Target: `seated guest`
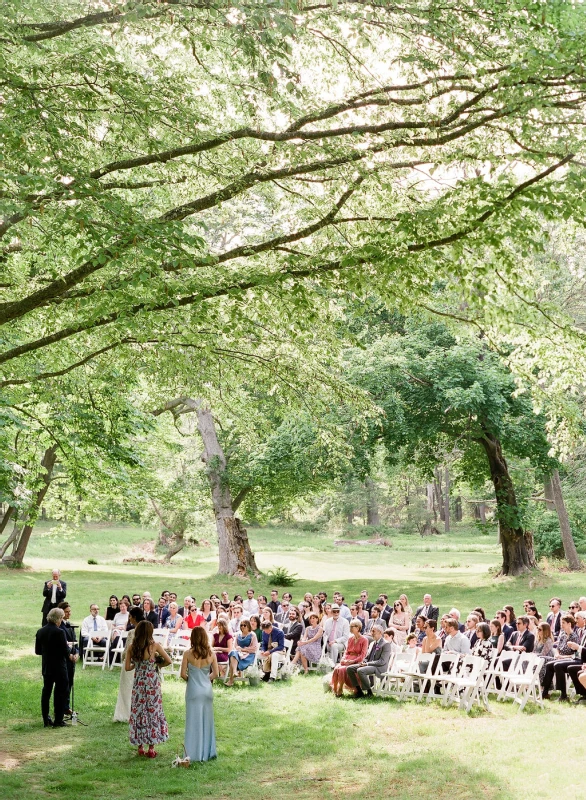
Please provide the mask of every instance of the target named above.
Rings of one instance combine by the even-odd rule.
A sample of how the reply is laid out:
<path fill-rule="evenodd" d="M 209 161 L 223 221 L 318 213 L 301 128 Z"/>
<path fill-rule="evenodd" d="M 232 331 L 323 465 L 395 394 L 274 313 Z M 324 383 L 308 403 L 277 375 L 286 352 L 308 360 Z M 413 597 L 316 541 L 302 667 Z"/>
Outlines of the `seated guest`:
<path fill-rule="evenodd" d="M 364 607 L 362 602 L 359 598 L 355 603 L 357 610 L 357 615 L 363 622 L 365 627 L 369 617 L 369 613 Z M 364 627 L 363 630 L 364 633 Z"/>
<path fill-rule="evenodd" d="M 267 606 L 272 610 L 273 614 L 277 614 L 279 610 L 280 606 L 278 595 L 278 590 L 271 590 L 270 594 L 271 598 Z"/>
<path fill-rule="evenodd" d="M 311 604 L 311 610 L 319 614 L 320 620 L 322 619 L 323 613 L 322 603 L 319 596 L 317 594 L 312 597 Z"/>
<path fill-rule="evenodd" d="M 142 595 L 134 593 L 132 597 L 132 603 L 131 608 L 135 607 L 138 608 L 142 608 L 141 601 L 141 596 Z"/>
<path fill-rule="evenodd" d="M 324 625 L 326 620 L 332 618 L 332 616 L 331 603 L 327 602 L 323 604 L 323 614 L 320 621 L 321 621 Z"/>
<path fill-rule="evenodd" d="M 228 623 L 223 618 L 218 618 L 217 623 L 216 630 L 213 634 L 212 641 L 212 649 L 215 654 L 221 674 L 225 671 L 229 661 L 229 654 L 233 648 L 234 639 L 228 627 Z"/>
<path fill-rule="evenodd" d="M 364 662 L 368 648 L 368 641 L 366 637 L 361 634 L 362 626 L 362 621 L 357 618 L 353 618 L 349 625 L 350 633 L 346 649 L 340 663 L 335 666 L 331 678 L 331 684 L 334 694 L 339 697 L 343 695 L 343 689 L 344 685 L 347 681 L 347 667 L 352 664 L 360 665 Z"/>
<path fill-rule="evenodd" d="M 281 627 L 288 622 L 291 605 L 289 600 L 282 599 L 280 605 L 279 611 L 276 613 L 274 618 L 276 623 Z"/>
<path fill-rule="evenodd" d="M 385 642 L 389 643 L 391 646 L 390 654 L 395 654 L 401 652 L 401 647 L 395 643 L 394 639 L 395 635 L 395 630 L 392 628 L 385 629 L 383 634 Z M 373 641 L 374 639 L 374 633 L 373 635 Z"/>
<path fill-rule="evenodd" d="M 298 607 L 302 620 L 305 628 L 310 624 L 309 621 L 309 614 L 311 609 L 311 605 L 305 601 L 301 601 Z"/>
<path fill-rule="evenodd" d="M 426 618 L 420 615 L 415 621 L 415 628 L 414 632 L 416 636 L 416 642 L 418 647 L 420 647 L 426 635 L 425 624 L 426 626 Z"/>
<path fill-rule="evenodd" d="M 321 626 L 318 614 L 314 612 L 310 612 L 310 618 L 309 623 L 298 642 L 296 653 L 292 663 L 296 665 L 300 659 L 305 673 L 308 674 L 308 667 L 309 663 L 318 663 L 321 657 L 322 651 L 323 628 Z"/>
<path fill-rule="evenodd" d="M 414 633 L 409 633 L 406 637 L 404 648 L 406 650 L 417 649 L 417 635 Z M 395 630 L 395 635 L 397 633 Z"/>
<path fill-rule="evenodd" d="M 444 645 L 448 634 L 447 627 L 447 621 L 452 618 L 447 614 L 446 614 L 441 617 L 440 624 L 440 629 L 438 635 L 442 641 L 442 645 Z"/>
<path fill-rule="evenodd" d="M 465 627 L 460 621 L 461 616 L 459 610 L 455 608 L 452 608 L 449 613 L 450 617 L 458 622 L 458 627 L 460 632 L 464 634 Z"/>
<path fill-rule="evenodd" d="M 112 643 L 111 648 L 114 648 L 121 632 L 126 631 L 129 618 L 128 607 L 125 600 L 121 600 L 120 603 L 120 610 L 115 616 L 112 621 L 112 626 L 111 639 Z"/>
<path fill-rule="evenodd" d="M 363 632 L 364 628 L 364 621 L 358 615 L 358 608 L 356 604 L 351 604 L 350 609 L 351 619 L 349 625 L 354 620 L 358 621 L 360 625 L 361 633 Z"/>
<path fill-rule="evenodd" d="M 376 625 L 384 631 L 386 629 L 386 625 L 380 616 L 380 611 L 379 606 L 373 605 L 370 611 L 370 617 L 366 623 L 364 632 L 367 636 L 372 638 L 372 628 Z"/>
<path fill-rule="evenodd" d="M 176 602 L 169 602 L 169 614 L 166 619 L 164 626 L 170 630 L 172 634 L 176 634 L 181 628 L 183 623 L 183 619 L 178 613 L 178 606 Z"/>
<path fill-rule="evenodd" d="M 250 588 L 247 591 L 247 599 L 242 602 L 244 616 L 249 619 L 253 615 L 258 615 L 259 611 L 259 606 L 258 602 L 254 597 L 254 589 Z"/>
<path fill-rule="evenodd" d="M 229 596 L 227 591 L 222 591 L 221 594 L 221 605 L 224 610 L 228 611 L 230 607 L 230 605 Z"/>
<path fill-rule="evenodd" d="M 157 623 L 154 628 L 161 628 L 165 627 L 166 620 L 169 615 L 169 610 L 166 604 L 165 598 L 162 595 L 159 599 L 157 607 L 155 610 L 157 615 Z"/>
<path fill-rule="evenodd" d="M 411 621 L 414 617 L 413 610 L 410 605 L 406 594 L 401 594 L 399 597 L 399 601 L 402 603 L 406 613 L 407 613 Z"/>
<path fill-rule="evenodd" d="M 209 626 L 213 619 L 215 618 L 216 614 L 213 608 L 211 599 L 203 599 L 201 607 L 201 613 L 204 618 L 205 624 L 209 631 Z"/>
<path fill-rule="evenodd" d="M 258 598 L 259 611 L 258 614 L 259 618 L 262 611 L 267 605 L 267 597 L 263 595 L 259 595 Z"/>
<path fill-rule="evenodd" d="M 185 620 L 189 614 L 191 608 L 195 601 L 192 597 L 188 595 L 184 599 L 184 604 L 183 608 L 178 608 L 178 612 L 183 619 Z"/>
<path fill-rule="evenodd" d="M 485 667 L 489 667 L 491 665 L 493 657 L 493 648 L 491 640 L 490 642 L 491 633 L 490 626 L 485 622 L 478 622 L 476 630 L 476 640 L 472 650 L 472 655 L 482 657 L 485 661 Z"/>
<path fill-rule="evenodd" d="M 351 614 L 349 606 L 345 602 L 345 597 L 339 592 L 334 594 L 334 601 L 339 605 L 341 618 L 345 619 L 349 624 L 351 620 Z"/>
<path fill-rule="evenodd" d="M 399 645 L 405 643 L 407 633 L 410 629 L 411 625 L 411 621 L 406 613 L 402 601 L 398 600 L 393 603 L 393 610 L 389 619 L 389 627 L 393 627 L 396 631 L 395 640 Z"/>
<path fill-rule="evenodd" d="M 182 628 L 183 630 L 192 629 L 196 627 L 203 627 L 206 623 L 205 617 L 200 612 L 194 600 L 189 611 L 189 613 L 183 622 Z"/>
<path fill-rule="evenodd" d="M 262 641 L 262 636 L 261 621 L 259 615 L 253 615 L 250 617 L 251 629 L 256 638 L 259 643 Z"/>
<path fill-rule="evenodd" d="M 243 618 L 240 623 L 240 631 L 236 638 L 236 642 L 235 649 L 231 650 L 229 654 L 229 663 L 228 680 L 226 685 L 231 686 L 234 684 L 234 679 L 236 671 L 242 671 L 254 664 L 258 648 L 258 641 L 256 637 L 252 632 L 250 621 Z"/>
<path fill-rule="evenodd" d="M 581 635 L 576 626 L 574 616 L 564 614 L 561 618 L 561 631 L 557 643 L 557 657 L 546 664 L 544 673 L 542 699 L 550 700 L 549 692 L 555 675 L 556 687 L 560 692 L 559 702 L 568 702 L 566 676 L 570 666 L 577 663 L 575 656 L 578 651 L 573 645 L 580 646 Z"/>
<path fill-rule="evenodd" d="M 474 614 L 469 614 L 466 620 L 464 634 L 470 641 L 471 650 L 473 649 L 478 637 L 477 636 L 477 624 L 481 621 L 478 615 Z"/>
<path fill-rule="evenodd" d="M 117 596 L 111 594 L 106 612 L 106 621 L 112 621 L 117 613 L 120 611 L 119 602 Z"/>
<path fill-rule="evenodd" d="M 261 626 L 263 635 L 261 646 L 262 668 L 264 673 L 262 680 L 266 682 L 274 682 L 277 677 L 279 665 L 285 660 L 285 641 L 283 632 L 269 621 L 264 621 Z"/>
<path fill-rule="evenodd" d="M 533 652 L 535 641 L 535 637 L 529 630 L 529 619 L 524 615 L 516 619 L 517 633 L 512 635 L 503 648 L 506 650 L 512 650 L 522 652 Z"/>
<path fill-rule="evenodd" d="M 495 613 L 495 618 L 498 619 L 501 624 L 502 633 L 504 634 L 505 642 L 508 642 L 512 635 L 516 632 L 515 628 L 507 623 L 507 614 L 505 610 L 500 610 Z"/>
<path fill-rule="evenodd" d="M 326 621 L 324 625 L 324 631 L 327 641 L 327 652 L 335 665 L 343 653 L 350 634 L 348 621 L 341 617 L 339 604 L 334 603 L 332 606 L 332 619 Z"/>
<path fill-rule="evenodd" d="M 446 622 L 446 630 L 447 634 L 444 645 L 444 652 L 449 653 L 458 653 L 464 655 L 470 654 L 470 641 L 459 629 L 459 624 L 457 619 L 450 617 Z"/>
<path fill-rule="evenodd" d="M 490 639 L 493 649 L 496 649 L 497 655 L 501 653 L 505 643 L 505 637 L 502 631 L 501 621 L 495 617 L 489 624 L 491 635 Z"/>
<path fill-rule="evenodd" d="M 388 624 L 393 609 L 388 603 L 388 596 L 385 594 L 380 594 L 376 602 L 376 605 L 379 605 L 381 609 L 381 618 Z"/>
<path fill-rule="evenodd" d="M 475 607 L 477 608 L 473 609 L 472 614 L 476 615 L 478 617 L 480 622 L 486 622 L 486 617 L 484 609 L 481 607 Z"/>
<path fill-rule="evenodd" d="M 303 626 L 301 622 L 299 610 L 294 606 L 290 606 L 288 621 L 283 626 L 283 631 L 285 639 L 292 642 L 291 652 L 291 656 L 295 655 L 298 643 L 303 633 Z"/>
<path fill-rule="evenodd" d="M 518 630 L 517 629 L 516 624 L 516 616 L 512 605 L 505 605 L 503 609 L 506 615 L 506 621 L 508 625 L 512 626 L 514 631 Z"/>
<path fill-rule="evenodd" d="M 275 625 L 274 614 L 271 608 L 267 605 L 263 610 L 260 615 L 261 621 L 261 629 L 263 622 L 267 621 L 271 622 L 271 625 Z"/>
<path fill-rule="evenodd" d="M 439 620 L 439 608 L 432 605 L 432 596 L 429 594 L 425 594 L 423 598 L 423 604 L 416 609 L 413 619 L 413 626 L 418 616 L 422 616 L 428 619 L 432 619 Z"/>
<path fill-rule="evenodd" d="M 562 631 L 562 627 L 561 623 L 562 619 L 561 603 L 561 599 L 557 597 L 552 597 L 549 604 L 550 612 L 547 617 L 546 620 L 550 626 L 553 635 L 556 642 Z"/>
<path fill-rule="evenodd" d="M 95 603 L 90 606 L 90 615 L 83 620 L 81 628 L 82 647 L 84 651 L 90 638 L 97 646 L 105 647 L 108 634 L 108 626 L 105 619 L 98 614 L 99 608 Z"/>
<path fill-rule="evenodd" d="M 150 597 L 145 597 L 143 601 L 143 607 L 144 619 L 150 622 L 155 628 L 158 624 L 158 615 L 155 609 L 153 601 Z"/>
<path fill-rule="evenodd" d="M 372 696 L 372 690 L 370 682 L 372 676 L 381 676 L 386 672 L 391 656 L 391 644 L 385 638 L 380 628 L 376 627 L 373 631 L 374 640 L 364 660 L 361 664 L 356 663 L 347 667 L 346 673 L 348 686 L 353 689 L 358 697 L 365 695 Z"/>
<path fill-rule="evenodd" d="M 369 613 L 372 608 L 374 604 L 368 600 L 368 593 L 366 590 L 362 590 L 360 594 L 360 599 L 363 605 L 364 610 Z"/>
<path fill-rule="evenodd" d="M 540 670 L 540 682 L 542 685 L 545 675 L 545 669 L 547 664 L 555 658 L 555 644 L 549 623 L 543 622 L 538 625 L 534 652 L 544 660 Z"/>
<path fill-rule="evenodd" d="M 427 619 L 420 617 L 418 619 L 424 619 L 424 631 L 425 635 L 421 643 L 421 653 L 428 653 L 437 655 L 441 653 L 442 649 L 442 639 L 436 634 L 437 625 L 437 621 L 432 618 Z"/>

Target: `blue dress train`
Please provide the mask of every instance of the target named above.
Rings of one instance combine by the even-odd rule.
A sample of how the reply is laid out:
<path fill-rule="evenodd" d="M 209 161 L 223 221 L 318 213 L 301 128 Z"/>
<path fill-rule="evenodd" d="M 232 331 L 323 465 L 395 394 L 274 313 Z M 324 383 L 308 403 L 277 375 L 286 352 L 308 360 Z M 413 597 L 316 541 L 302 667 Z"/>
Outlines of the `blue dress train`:
<path fill-rule="evenodd" d="M 213 691 L 210 679 L 210 666 L 200 667 L 188 664 L 188 678 L 185 697 L 186 705 L 185 750 L 192 762 L 202 762 L 216 757 L 215 730 L 213 708 Z"/>

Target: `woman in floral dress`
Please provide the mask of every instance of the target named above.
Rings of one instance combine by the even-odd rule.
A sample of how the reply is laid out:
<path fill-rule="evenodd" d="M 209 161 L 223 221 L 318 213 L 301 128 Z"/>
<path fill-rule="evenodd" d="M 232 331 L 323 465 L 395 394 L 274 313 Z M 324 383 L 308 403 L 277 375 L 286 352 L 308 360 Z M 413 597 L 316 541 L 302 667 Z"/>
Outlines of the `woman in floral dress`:
<path fill-rule="evenodd" d="M 162 705 L 160 680 L 155 657 L 159 655 L 161 664 L 170 665 L 171 659 L 160 644 L 153 642 L 153 625 L 147 621 L 141 621 L 137 626 L 132 644 L 127 651 L 124 669 L 129 672 L 134 668 L 135 672 L 131 700 L 131 708 L 129 722 L 130 743 L 138 746 L 138 755 L 145 755 L 150 758 L 156 757 L 155 744 L 168 740 L 168 728 Z M 147 743 L 149 747 L 147 752 L 143 749 Z"/>

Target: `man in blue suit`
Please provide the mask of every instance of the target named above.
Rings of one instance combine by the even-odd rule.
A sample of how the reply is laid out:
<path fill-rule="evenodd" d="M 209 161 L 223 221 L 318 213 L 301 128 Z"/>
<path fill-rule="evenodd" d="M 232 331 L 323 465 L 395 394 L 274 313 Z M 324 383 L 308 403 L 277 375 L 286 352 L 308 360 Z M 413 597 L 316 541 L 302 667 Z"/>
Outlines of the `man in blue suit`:
<path fill-rule="evenodd" d="M 279 664 L 283 662 L 285 657 L 285 641 L 283 631 L 273 626 L 271 622 L 266 621 L 262 623 L 262 635 L 261 656 L 263 660 L 263 670 L 264 674 L 262 680 L 266 682 L 273 682 L 276 680 Z"/>

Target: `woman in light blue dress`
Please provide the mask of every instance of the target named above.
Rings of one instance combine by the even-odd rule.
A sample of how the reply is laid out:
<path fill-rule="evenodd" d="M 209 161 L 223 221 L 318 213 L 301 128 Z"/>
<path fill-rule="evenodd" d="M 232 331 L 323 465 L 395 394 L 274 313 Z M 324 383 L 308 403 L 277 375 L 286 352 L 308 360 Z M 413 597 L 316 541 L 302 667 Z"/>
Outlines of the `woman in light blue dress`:
<path fill-rule="evenodd" d="M 184 654 L 180 671 L 181 678 L 187 682 L 185 699 L 186 703 L 185 752 L 192 762 L 202 762 L 216 757 L 215 729 L 214 722 L 212 681 L 220 675 L 215 653 L 211 649 L 206 629 L 198 626 L 192 630 L 189 649 Z"/>
<path fill-rule="evenodd" d="M 246 669 L 254 664 L 258 650 L 258 641 L 255 635 L 252 631 L 251 625 L 249 620 L 243 620 L 240 624 L 240 633 L 237 637 L 236 644 L 236 648 L 229 653 L 229 673 L 226 685 L 231 687 L 234 683 L 234 678 L 236 670 L 241 671 Z"/>

